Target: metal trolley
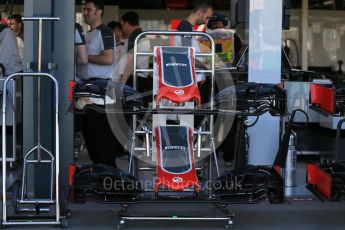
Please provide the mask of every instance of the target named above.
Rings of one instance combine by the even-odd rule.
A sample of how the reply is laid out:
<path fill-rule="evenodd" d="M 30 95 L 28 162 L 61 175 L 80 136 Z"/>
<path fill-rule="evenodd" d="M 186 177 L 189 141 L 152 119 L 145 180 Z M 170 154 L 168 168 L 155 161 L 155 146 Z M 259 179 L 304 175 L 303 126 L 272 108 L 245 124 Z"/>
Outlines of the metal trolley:
<path fill-rule="evenodd" d="M 60 218 L 59 193 L 59 188 L 58 184 L 59 176 L 59 136 L 58 113 L 58 84 L 56 80 L 52 75 L 45 73 L 17 73 L 9 76 L 5 80 L 3 89 L 2 114 L 2 124 L 6 124 L 6 118 L 5 113 L 7 104 L 6 100 L 7 90 L 7 85 L 10 80 L 16 77 L 27 77 L 31 76 L 38 77 L 44 77 L 49 79 L 54 83 L 55 89 L 55 123 L 54 127 L 55 131 L 55 156 L 48 150 L 41 145 L 40 138 L 38 138 L 38 144 L 25 154 L 24 158 L 24 162 L 22 184 L 19 196 L 15 202 L 19 205 L 35 205 L 35 209 L 29 209 L 17 207 L 17 212 L 28 211 L 33 211 L 37 213 L 40 209 L 39 205 L 51 205 L 55 204 L 55 216 L 44 216 L 40 217 L 39 215 L 33 216 L 17 216 L 9 217 L 7 214 L 6 178 L 7 174 L 6 165 L 6 160 L 2 165 L 2 191 L 3 195 L 2 200 L 2 207 L 3 209 L 1 225 L 39 225 L 43 224 L 60 225 L 67 225 L 65 217 Z M 27 164 L 42 164 L 50 164 L 51 174 L 52 176 L 50 186 L 50 196 L 46 199 L 31 199 L 25 197 L 25 187 Z M 6 126 L 3 125 L 2 130 L 2 155 L 3 159 L 6 159 L 6 153 L 7 149 L 6 142 Z M 43 160 L 41 155 L 44 151 L 47 155 L 49 159 Z M 29 157 L 34 156 L 35 151 L 37 151 L 37 157 L 32 159 Z M 52 220 L 40 220 L 42 219 L 54 219 Z M 40 136 L 40 132 L 38 132 L 38 136 Z M 55 192 L 53 189 L 55 184 Z M 34 220 L 38 218 L 38 222 Z M 53 181 L 53 175 L 55 176 Z"/>
<path fill-rule="evenodd" d="M 22 78 L 33 77 L 37 78 L 37 145 L 35 146 L 24 155 L 23 170 L 21 185 L 14 189 L 12 200 L 13 211 L 16 215 L 8 217 L 6 189 L 6 160 L 2 165 L 2 194 L 3 192 L 2 205 L 3 209 L 1 226 L 14 225 L 60 225 L 67 228 L 67 222 L 66 217 L 60 215 L 59 184 L 59 164 L 60 160 L 59 143 L 59 135 L 58 112 L 59 102 L 58 81 L 50 74 L 41 72 L 42 60 L 42 31 L 43 21 L 58 21 L 59 17 L 22 17 L 26 21 L 38 21 L 38 72 L 30 73 L 16 73 L 7 77 L 3 84 L 2 119 L 2 159 L 6 159 L 6 154 L 7 150 L 6 141 L 6 117 L 5 115 L 7 103 L 6 99 L 7 95 L 7 83 L 15 78 Z M 42 145 L 41 138 L 41 79 L 42 77 L 48 79 L 53 83 L 54 89 L 54 97 L 55 101 L 54 110 L 55 115 L 54 117 L 53 136 L 55 140 L 53 144 L 55 148 L 54 151 L 50 151 Z M 27 172 L 29 163 L 34 167 L 41 165 L 48 165 L 50 169 L 50 180 L 48 185 L 49 195 L 45 198 L 29 197 L 27 193 Z M 43 215 L 42 212 L 54 212 L 54 215 Z M 55 211 L 51 211 L 50 207 L 55 204 Z M 29 212 L 29 215 L 24 214 Z"/>
<path fill-rule="evenodd" d="M 225 221 L 225 228 L 231 228 L 233 224 L 234 213 L 227 209 L 227 204 L 221 202 L 213 198 L 211 190 L 196 191 L 197 196 L 182 195 L 179 197 L 178 193 L 190 193 L 192 189 L 187 189 L 183 191 L 168 191 L 172 194 L 177 195 L 177 198 L 162 198 L 154 188 L 145 188 L 141 198 L 127 202 L 122 202 L 122 210 L 118 213 L 119 222 L 117 228 L 124 228 L 126 221 L 135 220 L 153 220 L 208 221 Z M 154 142 L 159 137 L 153 137 L 155 133 L 154 128 L 160 125 L 158 121 L 160 114 L 178 116 L 189 121 L 183 123 L 193 125 L 194 118 L 187 120 L 195 115 L 194 107 L 186 107 L 186 109 L 168 109 L 160 108 L 155 100 L 155 94 L 157 91 L 157 85 L 153 84 L 152 110 L 148 109 L 144 116 L 152 116 L 152 123 L 143 123 L 136 114 L 133 115 L 132 124 L 132 132 L 130 156 L 129 167 L 128 169 L 129 173 L 137 177 L 140 171 L 154 171 L 158 168 L 153 166 L 140 165 L 137 156 L 141 154 L 143 158 L 155 160 L 154 152 L 156 151 Z M 155 68 L 142 68 L 137 65 L 140 57 L 154 58 L 155 53 L 150 51 L 143 51 L 139 49 L 139 41 L 146 36 L 166 36 L 171 37 L 176 36 L 192 38 L 197 36 L 206 38 L 210 43 L 210 49 L 206 52 L 195 51 L 195 58 L 208 58 L 210 69 L 205 70 L 201 69 L 195 69 L 195 73 L 205 73 L 210 75 L 211 84 L 210 95 L 210 102 L 207 109 L 214 110 L 214 89 L 215 85 L 214 74 L 214 58 L 215 45 L 211 36 L 202 32 L 153 31 L 147 31 L 140 34 L 136 39 L 134 45 L 134 74 L 133 83 L 134 89 L 137 89 L 138 74 L 149 73 L 153 73 Z M 195 153 L 195 158 L 203 159 L 201 165 L 196 168 L 199 172 L 201 169 L 210 181 L 215 172 L 215 177 L 219 177 L 219 171 L 214 140 L 213 124 L 214 114 L 211 113 L 197 114 L 207 116 L 207 121 L 208 125 L 203 129 L 200 127 L 192 131 L 192 134 L 195 138 L 197 144 L 196 148 L 193 143 L 192 148 Z M 130 206 L 136 204 L 155 204 L 153 203 L 172 204 L 211 204 L 221 212 L 215 213 L 185 215 L 182 210 L 181 215 L 168 216 L 162 213 L 159 214 L 145 215 L 130 214 Z M 205 159 L 201 158 L 205 152 L 211 153 Z M 142 136 L 144 140 L 142 146 L 138 141 Z M 207 142 L 210 146 L 205 146 Z M 138 123 L 142 124 L 137 127 Z M 203 142 L 203 147 L 200 146 Z"/>
<path fill-rule="evenodd" d="M 135 90 L 137 87 L 137 77 L 138 73 L 152 73 L 154 72 L 153 68 L 138 68 L 137 65 L 139 57 L 153 57 L 155 53 L 151 52 L 140 52 L 138 45 L 140 40 L 146 36 L 150 35 L 163 36 L 185 36 L 189 37 L 202 36 L 207 38 L 210 42 L 210 52 L 206 53 L 196 52 L 194 57 L 207 57 L 211 58 L 211 70 L 195 70 L 196 73 L 207 73 L 211 74 L 211 81 L 210 104 L 209 109 L 212 110 L 214 109 L 214 89 L 215 85 L 214 74 L 215 73 L 214 68 L 214 57 L 215 45 L 212 37 L 206 33 L 200 32 L 188 32 L 166 31 L 147 31 L 140 34 L 136 39 L 134 45 L 134 63 L 133 86 Z M 143 125 L 143 130 L 137 130 L 136 123 L 137 125 L 137 115 L 133 115 L 132 132 L 132 137 L 130 161 L 129 166 L 129 173 L 137 174 L 139 172 L 136 171 L 134 159 L 135 152 L 141 151 L 145 152 L 147 157 L 150 157 L 150 153 L 152 150 L 152 145 L 150 148 L 149 139 L 149 134 L 152 134 L 152 130 L 149 130 L 147 126 Z M 199 131 L 194 134 L 198 134 L 198 143 L 200 143 L 202 135 L 211 135 L 212 148 L 201 149 L 199 144 L 197 150 L 197 156 L 200 157 L 200 151 L 212 151 L 215 159 L 217 174 L 219 176 L 218 166 L 215 153 L 214 142 L 213 123 L 214 115 L 211 114 L 209 122 L 210 126 L 208 131 Z M 138 136 L 144 135 L 146 140 L 146 147 L 144 148 L 136 147 L 136 141 Z M 187 111 L 183 111 L 187 114 L 193 110 L 187 107 Z M 153 113 L 150 115 L 159 114 L 159 111 L 154 113 L 155 105 L 152 110 Z M 180 110 L 177 110 L 176 114 L 178 114 Z M 164 114 L 164 110 L 160 111 Z"/>

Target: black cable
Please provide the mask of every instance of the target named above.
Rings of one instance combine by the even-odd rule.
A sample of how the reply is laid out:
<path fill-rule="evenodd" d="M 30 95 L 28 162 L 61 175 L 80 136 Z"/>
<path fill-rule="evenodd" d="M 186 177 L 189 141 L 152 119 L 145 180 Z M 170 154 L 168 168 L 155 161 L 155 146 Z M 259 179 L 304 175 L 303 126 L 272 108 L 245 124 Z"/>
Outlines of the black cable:
<path fill-rule="evenodd" d="M 256 116 L 256 119 L 252 124 L 248 125 L 244 123 L 244 126 L 247 128 L 253 127 L 258 121 L 260 116 L 258 116 L 260 115 Z"/>
<path fill-rule="evenodd" d="M 339 121 L 337 125 L 336 136 L 336 141 L 335 156 L 334 160 L 337 161 L 339 160 L 340 150 L 340 146 L 341 130 L 342 126 L 345 121 L 345 118 L 344 118 L 340 120 Z"/>
<path fill-rule="evenodd" d="M 306 118 L 306 123 L 305 121 L 304 125 L 298 125 L 294 124 L 294 122 L 292 119 L 292 123 L 295 128 L 297 126 L 306 128 L 308 123 L 309 123 L 309 117 L 308 115 L 304 110 L 300 109 L 294 109 L 294 111 L 303 113 L 304 114 Z"/>
<path fill-rule="evenodd" d="M 296 65 L 299 66 L 300 66 L 300 62 L 299 51 L 297 44 L 293 39 L 287 38 L 286 40 L 285 38 L 286 47 L 287 45 L 287 41 L 291 41 L 293 44 L 295 48 L 296 52 L 297 61 Z"/>

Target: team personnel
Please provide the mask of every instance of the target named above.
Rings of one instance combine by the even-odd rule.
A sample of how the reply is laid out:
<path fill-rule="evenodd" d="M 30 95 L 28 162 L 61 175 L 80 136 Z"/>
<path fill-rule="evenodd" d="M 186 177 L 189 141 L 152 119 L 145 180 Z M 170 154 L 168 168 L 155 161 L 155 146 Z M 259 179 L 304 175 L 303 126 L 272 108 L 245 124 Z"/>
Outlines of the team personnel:
<path fill-rule="evenodd" d="M 127 56 L 125 68 L 123 76 L 121 81 L 126 84 L 132 86 L 133 84 L 133 68 L 134 56 L 133 51 L 135 40 L 142 31 L 141 27 L 139 25 L 139 17 L 137 13 L 132 11 L 129 11 L 124 14 L 121 19 L 121 23 L 124 35 L 128 37 L 128 41 Z M 137 83 L 137 88 L 140 92 L 144 92 L 148 90 L 152 90 L 152 79 L 149 79 L 147 75 L 138 73 L 137 78 L 138 82 Z M 150 41 L 146 38 L 141 38 L 138 45 L 138 50 L 141 51 L 146 52 L 150 51 Z M 148 68 L 149 64 L 149 60 L 148 57 L 138 57 L 137 67 L 144 68 Z"/>
<path fill-rule="evenodd" d="M 2 71 L 2 75 L 9 75 L 14 73 L 21 72 L 23 69 L 22 62 L 19 54 L 18 47 L 15 34 L 14 33 L 7 25 L 0 24 L 0 64 Z M 1 20 L 1 15 L 0 18 Z"/>
<path fill-rule="evenodd" d="M 17 42 L 19 54 L 21 58 L 21 60 L 23 60 L 24 52 L 24 24 L 22 20 L 22 16 L 19 14 L 13 14 L 8 18 L 9 22 L 9 26 L 15 33 L 17 38 Z"/>
<path fill-rule="evenodd" d="M 107 25 L 113 32 L 115 36 L 116 44 L 116 48 L 114 53 L 115 57 L 115 67 L 113 73 L 112 80 L 116 82 L 120 82 L 124 72 L 124 68 L 126 64 L 127 43 L 127 39 L 123 39 L 123 34 L 122 27 L 120 23 L 115 21 L 110 21 Z"/>
<path fill-rule="evenodd" d="M 78 72 L 78 77 L 83 81 L 87 81 L 94 84 L 97 84 L 101 87 L 106 87 L 110 78 L 111 80 L 114 66 L 114 59 L 115 39 L 112 30 L 102 24 L 102 17 L 104 10 L 104 3 L 100 0 L 86 0 L 83 11 L 84 21 L 92 28 L 86 35 L 86 43 L 88 55 L 88 63 L 79 65 Z M 116 166 L 116 158 L 119 154 L 123 154 L 123 148 L 119 142 L 116 139 L 110 127 L 106 114 L 101 113 L 91 110 L 87 110 L 83 116 L 81 121 L 82 125 L 82 132 L 88 152 L 90 158 L 94 164 L 105 164 L 117 167 Z"/>
<path fill-rule="evenodd" d="M 198 2 L 194 7 L 192 11 L 187 18 L 182 21 L 177 28 L 178 31 L 191 32 L 195 29 L 192 28 L 196 25 L 201 25 L 206 23 L 207 19 L 213 15 L 213 6 L 205 2 Z M 204 74 L 197 74 L 196 76 L 199 88 L 200 95 L 201 97 L 202 103 L 207 103 L 209 100 L 210 85 L 210 81 L 206 78 Z M 193 38 L 188 37 L 175 37 L 175 45 L 190 46 L 194 47 L 195 52 L 200 52 L 200 45 L 194 36 Z M 195 61 L 195 67 L 203 69 L 207 69 L 207 66 L 200 60 L 196 58 Z"/>
<path fill-rule="evenodd" d="M 102 19 L 103 14 L 104 10 L 104 5 L 103 1 L 99 0 L 86 0 L 85 5 L 83 10 L 83 14 L 85 23 L 91 27 L 91 30 L 87 32 L 86 37 L 86 42 L 88 54 L 88 63 L 80 65 L 77 73 L 79 78 L 84 80 L 95 79 L 109 79 L 111 78 L 114 66 L 114 58 L 115 40 L 113 32 L 107 27 L 103 24 Z"/>
<path fill-rule="evenodd" d="M 195 29 L 192 28 L 196 25 L 201 25 L 206 23 L 207 19 L 213 15 L 213 6 L 205 2 L 200 2 L 195 5 L 192 11 L 186 19 L 182 20 L 177 29 L 179 31 L 191 32 Z M 185 46 L 192 46 L 192 40 L 189 38 L 182 38 L 182 45 Z"/>
<path fill-rule="evenodd" d="M 212 17 L 209 18 L 207 24 L 207 28 L 211 30 L 212 31 L 221 31 L 228 30 L 230 29 L 225 29 L 228 23 L 228 19 L 224 14 L 217 12 L 215 12 Z M 235 55 L 234 61 L 238 55 L 239 55 L 242 44 L 240 37 L 235 33 L 233 33 L 233 37 L 234 39 L 233 43 L 234 57 Z M 218 52 L 217 49 L 216 52 Z"/>

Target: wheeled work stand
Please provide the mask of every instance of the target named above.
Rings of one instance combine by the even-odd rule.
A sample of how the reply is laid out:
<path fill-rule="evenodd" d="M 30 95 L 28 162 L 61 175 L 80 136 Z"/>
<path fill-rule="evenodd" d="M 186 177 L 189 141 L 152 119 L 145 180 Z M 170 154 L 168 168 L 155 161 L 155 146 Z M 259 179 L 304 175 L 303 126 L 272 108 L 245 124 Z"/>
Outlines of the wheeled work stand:
<path fill-rule="evenodd" d="M 224 221 L 227 229 L 232 227 L 234 214 L 228 209 L 226 204 L 212 198 L 211 189 L 200 189 L 201 182 L 197 175 L 199 173 L 207 174 L 207 180 L 211 181 L 215 177 L 219 177 L 219 170 L 216 153 L 213 128 L 214 114 L 200 114 L 205 120 L 203 127 L 194 128 L 194 111 L 201 108 L 201 100 L 196 79 L 196 74 L 210 74 L 211 88 L 209 93 L 210 99 L 209 109 L 214 110 L 214 57 L 215 45 L 211 36 L 205 33 L 197 32 L 153 31 L 147 31 L 139 35 L 136 39 L 134 47 L 134 71 L 133 88 L 137 89 L 137 74 L 153 73 L 152 106 L 152 111 L 145 114 L 153 120 L 146 122 L 141 120 L 141 116 L 133 115 L 132 124 L 132 137 L 129 167 L 129 173 L 136 176 L 143 171 L 156 171 L 157 177 L 153 188 L 144 188 L 143 198 L 129 203 L 122 202 L 122 209 L 118 214 L 119 222 L 117 228 L 123 228 L 126 222 L 132 220 L 167 220 Z M 176 204 L 202 204 L 215 205 L 220 214 L 212 213 L 199 214 L 193 213 L 170 216 L 163 213 L 147 215 L 130 214 L 130 206 L 136 204 L 161 204 L 167 205 Z M 152 35 L 159 36 L 179 37 L 183 39 L 195 39 L 199 36 L 205 38 L 210 41 L 210 48 L 208 52 L 201 52 L 192 47 L 170 46 L 156 46 L 153 51 L 140 51 L 140 40 Z M 208 58 L 210 68 L 206 70 L 194 68 L 196 58 Z M 146 68 L 138 67 L 139 60 L 145 57 L 154 59 L 154 68 Z M 152 161 L 155 166 L 145 166 L 138 159 L 140 158 Z M 144 137 L 144 141 L 140 144 L 140 137 Z"/>
<path fill-rule="evenodd" d="M 56 80 L 52 75 L 44 73 L 16 73 L 7 77 L 4 83 L 4 89 L 3 94 L 7 95 L 7 85 L 10 80 L 16 77 L 27 77 L 31 76 L 48 78 L 54 82 L 55 90 L 55 130 L 55 156 L 53 156 L 52 152 L 43 147 L 40 143 L 29 151 L 24 157 L 23 180 L 25 180 L 26 168 L 26 164 L 33 164 L 46 163 L 51 165 L 51 175 L 56 177 L 52 178 L 50 186 L 50 197 L 47 199 L 29 199 L 25 198 L 24 182 L 22 180 L 22 186 L 19 199 L 15 201 L 19 205 L 35 205 L 34 213 L 38 209 L 40 204 L 45 204 L 50 205 L 55 204 L 55 216 L 35 216 L 31 215 L 27 216 L 17 216 L 9 217 L 7 214 L 6 180 L 6 164 L 2 164 L 2 189 L 3 197 L 2 202 L 3 210 L 2 221 L 1 225 L 27 225 L 58 224 L 64 224 L 65 219 L 61 220 L 60 214 L 58 181 L 59 179 L 59 137 L 58 114 L 58 84 Z M 6 129 L 3 125 L 2 132 L 2 139 L 3 143 L 2 148 L 2 157 L 5 159 L 7 149 L 6 142 Z M 4 113 L 7 105 L 5 96 L 2 103 L 3 115 L 2 123 L 6 124 L 6 117 Z M 47 160 L 43 160 L 39 154 L 39 149 L 47 154 L 51 159 Z M 35 153 L 33 152 L 37 151 L 37 157 L 34 159 L 29 158 Z M 18 212 L 25 211 L 32 211 L 28 209 L 19 209 Z M 40 220 L 42 219 L 53 219 L 51 220 Z M 55 192 L 53 190 L 55 184 Z"/>
<path fill-rule="evenodd" d="M 38 72 L 30 73 L 16 73 L 7 77 L 3 85 L 3 99 L 2 106 L 3 116 L 2 122 L 3 126 L 2 133 L 2 156 L 5 160 L 7 150 L 6 141 L 6 128 L 5 130 L 6 118 L 5 113 L 7 104 L 6 100 L 7 92 L 7 83 L 15 78 L 22 78 L 33 77 L 37 78 L 37 145 L 35 146 L 24 155 L 22 180 L 21 181 L 21 186 L 14 189 L 12 200 L 13 210 L 16 215 L 12 216 L 8 216 L 7 212 L 6 181 L 6 160 L 2 166 L 3 196 L 2 202 L 3 212 L 1 225 L 5 226 L 10 225 L 60 225 L 67 228 L 67 222 L 66 217 L 60 216 L 59 183 L 59 165 L 60 161 L 59 142 L 59 136 L 58 111 L 59 103 L 58 82 L 51 74 L 41 73 L 42 61 L 42 27 L 43 21 L 56 21 L 60 18 L 52 17 L 23 17 L 23 21 L 37 21 L 39 30 L 38 35 Z M 53 127 L 55 140 L 53 144 L 55 148 L 53 152 L 42 146 L 41 137 L 41 77 L 49 79 L 53 83 L 55 104 L 54 109 L 54 125 Z M 48 185 L 49 195 L 45 198 L 30 197 L 28 194 L 27 183 L 27 172 L 29 164 L 33 166 L 47 165 L 50 169 L 50 180 Z M 51 211 L 50 207 L 55 205 L 55 210 Z M 53 212 L 55 214 L 44 214 L 44 212 Z"/>

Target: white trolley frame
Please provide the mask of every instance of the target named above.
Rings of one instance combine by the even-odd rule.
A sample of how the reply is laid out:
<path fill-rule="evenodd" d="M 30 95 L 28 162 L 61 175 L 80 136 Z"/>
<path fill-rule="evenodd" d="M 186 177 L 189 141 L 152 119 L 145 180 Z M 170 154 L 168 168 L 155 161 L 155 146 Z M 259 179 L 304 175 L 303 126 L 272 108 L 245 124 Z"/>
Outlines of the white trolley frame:
<path fill-rule="evenodd" d="M 151 198 L 131 202 L 123 203 L 122 208 L 118 214 L 119 221 L 117 227 L 118 228 L 124 228 L 126 221 L 149 220 L 178 220 L 183 221 L 187 220 L 206 221 L 225 221 L 225 228 L 232 228 L 234 215 L 231 211 L 227 209 L 227 205 L 219 202 L 213 198 L 211 190 L 209 190 L 206 197 L 194 200 L 186 199 L 176 200 L 170 200 L 171 203 L 205 203 L 214 204 L 221 211 L 222 215 L 209 214 L 204 216 L 177 216 L 173 217 L 167 216 L 145 216 L 129 214 L 128 210 L 131 204 L 142 203 L 169 203 L 169 200 L 149 199 Z M 186 36 L 191 38 L 197 36 L 206 37 L 210 42 L 210 52 L 205 53 L 199 52 L 195 52 L 195 58 L 200 57 L 210 57 L 211 61 L 210 65 L 212 69 L 206 70 L 196 69 L 195 73 L 207 73 L 211 75 L 211 81 L 210 110 L 214 110 L 214 93 L 215 81 L 214 77 L 215 73 L 215 44 L 213 39 L 209 34 L 201 32 L 160 31 L 145 31 L 136 38 L 134 45 L 134 63 L 133 86 L 135 90 L 137 87 L 137 73 L 154 73 L 154 68 L 137 68 L 138 56 L 153 57 L 155 52 L 138 51 L 139 40 L 148 35 L 179 36 Z M 150 146 L 149 136 L 153 134 L 153 130 L 150 130 L 145 124 L 142 128 L 142 130 L 137 130 L 137 117 L 134 113 L 132 123 L 132 131 L 130 157 L 128 172 L 136 177 L 139 171 L 152 171 L 156 170 L 156 167 L 139 167 L 137 158 L 135 159 L 136 152 L 144 152 L 148 158 L 152 152 L 153 146 Z M 219 178 L 219 171 L 214 140 L 214 134 L 213 127 L 214 115 L 210 114 L 209 117 L 209 130 L 203 130 L 199 129 L 193 131 L 193 135 L 197 135 L 197 149 L 193 148 L 196 152 L 195 157 L 200 157 L 202 152 L 207 151 L 205 152 L 211 151 L 209 158 L 209 168 L 207 169 L 209 173 L 208 177 L 212 178 L 213 165 L 212 158 L 213 158 L 216 168 L 217 175 Z M 210 147 L 201 148 L 201 139 L 203 135 L 208 135 L 210 138 Z M 136 146 L 137 136 L 141 136 L 139 135 L 145 136 L 145 147 L 140 146 Z M 147 191 L 149 197 L 153 191 Z M 165 114 L 163 110 L 161 114 Z"/>

